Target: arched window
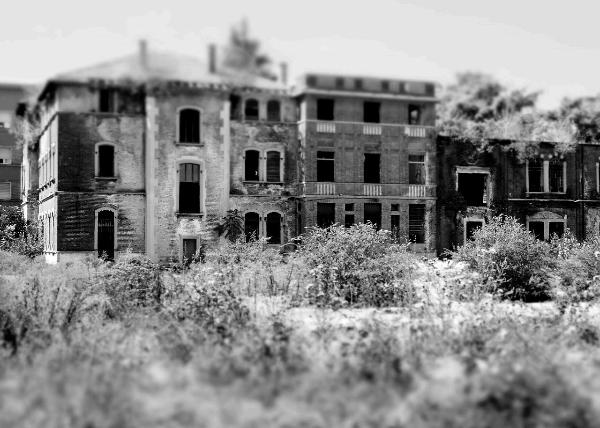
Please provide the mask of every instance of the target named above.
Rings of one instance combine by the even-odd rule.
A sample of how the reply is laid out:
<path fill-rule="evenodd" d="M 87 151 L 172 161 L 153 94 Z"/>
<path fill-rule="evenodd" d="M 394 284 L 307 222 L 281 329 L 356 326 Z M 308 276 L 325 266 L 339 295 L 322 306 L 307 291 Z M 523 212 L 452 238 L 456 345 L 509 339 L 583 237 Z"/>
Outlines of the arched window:
<path fill-rule="evenodd" d="M 178 196 L 179 208 L 179 213 L 201 213 L 200 194 L 200 186 L 201 182 L 200 178 L 201 170 L 199 164 L 191 163 L 183 163 L 179 165 L 179 192 Z"/>
<path fill-rule="evenodd" d="M 113 144 L 107 143 L 101 143 L 96 146 L 96 177 L 115 177 L 115 148 Z"/>
<path fill-rule="evenodd" d="M 259 238 L 259 230 L 260 218 L 258 213 L 253 212 L 245 213 L 244 224 L 244 229 L 246 238 L 246 242 L 248 242 Z"/>
<path fill-rule="evenodd" d="M 116 244 L 116 213 L 113 209 L 107 208 L 96 210 L 96 227 L 95 246 L 97 251 L 98 257 L 104 256 L 111 260 L 114 259 Z"/>
<path fill-rule="evenodd" d="M 266 215 L 266 236 L 269 244 L 281 244 L 281 228 L 282 218 L 280 214 L 276 212 L 272 212 Z"/>
<path fill-rule="evenodd" d="M 268 151 L 266 158 L 266 178 L 267 182 L 281 182 L 281 155 L 279 151 Z"/>
<path fill-rule="evenodd" d="M 200 143 L 200 111 L 192 108 L 186 108 L 179 111 L 179 137 L 178 141 L 182 143 Z"/>
<path fill-rule="evenodd" d="M 270 100 L 267 104 L 267 120 L 270 121 L 281 121 L 280 106 L 280 102 L 276 100 Z"/>
<path fill-rule="evenodd" d="M 245 164 L 244 181 L 259 181 L 260 179 L 259 171 L 260 167 L 260 152 L 256 150 L 247 150 L 245 153 Z"/>
<path fill-rule="evenodd" d="M 259 118 L 259 105 L 257 100 L 255 99 L 249 99 L 245 101 L 245 107 L 244 111 L 245 119 L 248 120 L 258 120 Z"/>

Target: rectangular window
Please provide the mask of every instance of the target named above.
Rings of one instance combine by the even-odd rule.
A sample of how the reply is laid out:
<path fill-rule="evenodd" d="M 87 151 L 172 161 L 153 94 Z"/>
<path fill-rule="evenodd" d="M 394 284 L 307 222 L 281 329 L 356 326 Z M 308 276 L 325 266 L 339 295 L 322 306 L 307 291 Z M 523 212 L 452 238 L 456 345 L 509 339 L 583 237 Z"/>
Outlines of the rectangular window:
<path fill-rule="evenodd" d="M 334 99 L 317 99 L 317 119 L 321 120 L 334 121 Z"/>
<path fill-rule="evenodd" d="M 554 159 L 549 162 L 549 192 L 564 192 L 565 190 L 564 184 L 563 180 L 564 176 L 563 162 L 559 159 Z"/>
<path fill-rule="evenodd" d="M 344 221 L 345 228 L 346 227 L 351 227 L 355 222 L 355 216 L 352 214 L 345 214 Z"/>
<path fill-rule="evenodd" d="M 551 221 L 548 223 L 549 229 L 549 238 L 552 238 L 553 235 L 557 235 L 560 239 L 564 234 L 564 222 L 562 221 Z"/>
<path fill-rule="evenodd" d="M 421 122 L 421 107 L 417 105 L 409 105 L 408 108 L 408 121 L 409 125 L 419 125 Z"/>
<path fill-rule="evenodd" d="M 356 90 L 362 90 L 363 88 L 363 83 L 362 79 L 355 79 L 354 84 Z"/>
<path fill-rule="evenodd" d="M 381 204 L 377 203 L 364 203 L 364 223 L 370 222 L 375 225 L 378 230 L 381 229 L 381 217 L 382 219 L 381 212 L 382 214 Z"/>
<path fill-rule="evenodd" d="M 364 183 L 380 183 L 380 154 L 376 153 L 364 153 Z"/>
<path fill-rule="evenodd" d="M 372 123 L 380 123 L 380 102 L 375 102 L 365 101 L 363 104 L 363 122 Z"/>
<path fill-rule="evenodd" d="M 425 243 L 425 204 L 409 204 L 409 241 L 416 243 Z"/>
<path fill-rule="evenodd" d="M 399 204 L 395 203 L 397 204 L 391 204 L 391 211 L 399 211 Z"/>
<path fill-rule="evenodd" d="M 426 175 L 425 166 L 425 155 L 422 154 L 418 155 L 408 155 L 409 167 L 409 184 L 413 184 L 424 185 L 426 180 L 425 179 Z"/>
<path fill-rule="evenodd" d="M 328 227 L 335 223 L 335 203 L 317 203 L 317 225 L 323 228 Z"/>
<path fill-rule="evenodd" d="M 179 178 L 179 213 L 200 213 L 200 166 L 197 164 L 186 163 L 180 165 Z"/>
<path fill-rule="evenodd" d="M 345 206 L 345 211 L 354 211 L 354 203 L 346 203 Z"/>
<path fill-rule="evenodd" d="M 384 80 L 385 81 L 381 81 L 381 90 L 385 92 L 389 91 L 389 82 Z"/>
<path fill-rule="evenodd" d="M 196 254 L 197 248 L 197 240 L 195 239 L 183 239 L 182 241 L 183 251 L 183 258 L 185 262 L 189 263 L 194 260 Z"/>
<path fill-rule="evenodd" d="M 317 151 L 317 182 L 335 182 L 335 152 Z"/>
<path fill-rule="evenodd" d="M 397 239 L 399 238 L 400 217 L 398 214 L 392 214 L 390 218 L 390 221 L 392 236 Z"/>
<path fill-rule="evenodd" d="M 116 112 L 116 104 L 117 92 L 112 89 L 101 89 L 99 93 L 99 112 L 114 113 Z"/>
<path fill-rule="evenodd" d="M 276 151 L 267 151 L 266 168 L 266 176 L 267 182 L 281 182 L 281 156 L 280 152 Z"/>
<path fill-rule="evenodd" d="M 247 150 L 245 153 L 244 166 L 245 166 L 244 181 L 259 181 L 259 166 L 260 152 L 255 150 Z"/>
<path fill-rule="evenodd" d="M 473 235 L 476 231 L 482 227 L 483 223 L 483 221 L 467 221 L 465 224 L 465 237 L 467 240 L 472 239 Z"/>
<path fill-rule="evenodd" d="M 476 173 L 458 173 L 458 190 L 465 200 L 466 204 L 469 206 L 482 206 L 487 204 L 487 178 L 488 174 Z"/>
<path fill-rule="evenodd" d="M 540 221 L 530 221 L 528 225 L 528 228 L 531 233 L 533 233 L 536 238 L 540 240 L 544 240 L 544 222 Z"/>
<path fill-rule="evenodd" d="M 110 145 L 99 145 L 98 148 L 98 177 L 114 177 L 114 147 Z"/>
<path fill-rule="evenodd" d="M 544 186 L 543 161 L 540 159 L 530 159 L 527 164 L 528 181 L 529 185 L 528 190 L 530 192 L 544 192 Z"/>
<path fill-rule="evenodd" d="M 335 85 L 336 89 L 344 89 L 344 79 L 339 77 L 335 79 Z"/>

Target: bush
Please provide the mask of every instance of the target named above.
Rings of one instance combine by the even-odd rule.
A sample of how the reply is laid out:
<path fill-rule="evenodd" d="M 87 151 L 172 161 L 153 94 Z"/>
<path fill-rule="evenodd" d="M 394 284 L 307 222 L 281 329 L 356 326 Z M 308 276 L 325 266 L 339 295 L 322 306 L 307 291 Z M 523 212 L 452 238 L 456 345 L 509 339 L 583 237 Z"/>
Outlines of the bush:
<path fill-rule="evenodd" d="M 360 224 L 347 228 L 340 225 L 334 225 L 324 229 L 315 227 L 303 238 L 297 256 L 303 259 L 316 283 L 317 288 L 309 287 L 309 299 L 327 305 L 336 305 L 340 303 L 357 304 L 377 307 L 406 303 L 412 299 L 414 292 L 410 279 L 410 275 L 414 268 L 414 259 L 407 251 L 407 244 L 396 244 L 390 232 L 382 230 L 378 231 L 370 224 Z"/>
<path fill-rule="evenodd" d="M 466 262 L 473 269 L 481 275 L 484 287 L 489 291 L 511 300 L 536 301 L 546 300 L 550 297 L 549 280 L 554 263 L 550 255 L 550 245 L 539 240 L 514 218 L 502 215 L 496 217 L 492 217 L 488 223 L 474 233 L 473 239 L 457 249 L 452 255 L 455 259 Z"/>
<path fill-rule="evenodd" d="M 12 252 L 24 255 L 33 258 L 42 253 L 42 243 L 39 236 L 37 224 L 25 222 L 22 212 L 19 207 L 4 206 L 0 206 L 0 250 Z"/>

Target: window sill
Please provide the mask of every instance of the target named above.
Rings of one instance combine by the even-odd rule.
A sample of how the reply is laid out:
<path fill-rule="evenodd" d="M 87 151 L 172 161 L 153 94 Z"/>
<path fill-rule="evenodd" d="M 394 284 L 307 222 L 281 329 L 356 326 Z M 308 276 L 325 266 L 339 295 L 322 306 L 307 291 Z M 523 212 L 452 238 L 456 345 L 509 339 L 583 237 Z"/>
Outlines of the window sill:
<path fill-rule="evenodd" d="M 187 213 L 177 212 L 174 214 L 178 217 L 187 217 L 198 218 L 202 218 L 204 214 L 202 213 Z"/>
<path fill-rule="evenodd" d="M 204 147 L 204 143 L 202 142 L 197 143 L 187 142 L 182 142 L 174 141 L 174 144 L 177 146 L 190 147 Z"/>
<path fill-rule="evenodd" d="M 251 185 L 249 184 L 258 185 L 284 185 L 284 182 L 280 181 L 275 182 L 261 181 L 243 181 L 243 184 L 246 185 Z"/>
<path fill-rule="evenodd" d="M 533 196 L 542 195 L 566 195 L 567 192 L 526 192 L 527 195 L 535 195 Z"/>
<path fill-rule="evenodd" d="M 118 178 L 116 177 L 95 177 L 95 180 L 98 181 L 117 181 Z"/>

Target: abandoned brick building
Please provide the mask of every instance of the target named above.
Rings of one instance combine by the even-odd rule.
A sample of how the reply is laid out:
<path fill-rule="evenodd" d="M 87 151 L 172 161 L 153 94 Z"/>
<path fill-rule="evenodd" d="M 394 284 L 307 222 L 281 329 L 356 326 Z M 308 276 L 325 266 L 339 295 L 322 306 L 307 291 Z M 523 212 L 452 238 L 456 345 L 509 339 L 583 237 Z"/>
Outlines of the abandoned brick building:
<path fill-rule="evenodd" d="M 112 256 L 126 250 L 147 254 L 151 259 L 163 261 L 192 256 L 202 242 L 217 241 L 217 225 L 229 209 L 237 209 L 244 217 L 246 236 L 267 237 L 272 244 L 283 244 L 303 231 L 306 226 L 369 221 L 413 240 L 418 250 L 435 251 L 435 186 L 434 87 L 433 83 L 321 75 L 305 75 L 295 88 L 289 89 L 283 77 L 276 81 L 221 67 L 214 47 L 209 48 L 208 63 L 180 55 L 152 51 L 142 42 L 138 54 L 58 76 L 48 81 L 27 115 L 39 118 L 39 137 L 24 148 L 24 213 L 29 218 L 38 218 L 43 228 L 45 257 L 52 262 L 74 256 L 104 253 Z"/>
<path fill-rule="evenodd" d="M 550 142 L 530 143 L 528 151 L 517 150 L 507 141 L 490 141 L 486 150 L 481 150 L 478 145 L 452 138 L 438 137 L 438 158 L 443 160 L 438 167 L 438 205 L 439 233 L 437 243 L 438 253 L 462 243 L 493 213 L 505 213 L 516 218 L 540 239 L 548 240 L 554 234 L 561 236 L 568 228 L 579 240 L 600 232 L 600 144 L 577 144 L 567 151 L 560 151 L 556 145 Z"/>

